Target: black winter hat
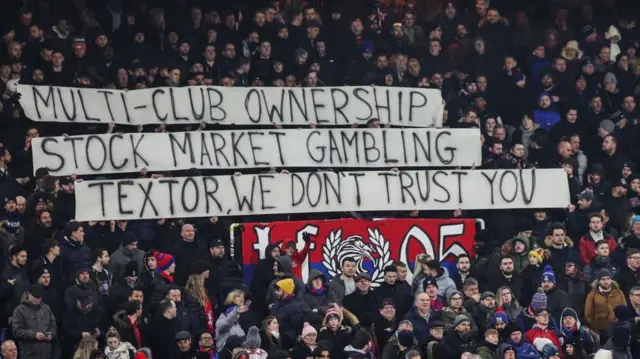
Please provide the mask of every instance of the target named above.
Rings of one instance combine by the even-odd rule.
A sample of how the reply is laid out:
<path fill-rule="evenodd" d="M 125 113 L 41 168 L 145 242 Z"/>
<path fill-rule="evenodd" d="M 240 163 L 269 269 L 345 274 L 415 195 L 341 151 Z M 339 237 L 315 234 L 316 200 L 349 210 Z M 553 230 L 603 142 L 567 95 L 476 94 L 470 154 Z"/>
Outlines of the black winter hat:
<path fill-rule="evenodd" d="M 412 331 L 404 330 L 403 330 L 398 332 L 398 343 L 403 346 L 406 347 L 412 347 L 414 342 L 414 334 Z"/>
<path fill-rule="evenodd" d="M 193 274 L 199 275 L 211 269 L 210 265 L 206 262 L 201 260 L 196 260 L 198 261 L 193 262 L 190 267 L 189 275 L 195 275 Z"/>
<path fill-rule="evenodd" d="M 123 275 L 125 278 L 128 277 L 137 277 L 140 275 L 139 270 L 139 265 L 137 261 L 131 260 L 126 264 L 125 269 Z"/>
<path fill-rule="evenodd" d="M 433 277 L 426 277 L 423 282 L 423 291 L 427 291 L 426 290 L 429 285 L 432 285 L 438 288 L 437 280 Z"/>
<path fill-rule="evenodd" d="M 522 329 L 513 321 L 512 321 L 503 329 L 502 334 L 505 336 L 503 337 L 509 339 L 510 335 L 515 332 L 519 332 L 518 331 L 522 332 Z"/>
<path fill-rule="evenodd" d="M 121 242 L 122 246 L 126 246 L 138 241 L 137 237 L 132 232 L 126 231 L 124 233 L 123 231 L 123 236 Z"/>

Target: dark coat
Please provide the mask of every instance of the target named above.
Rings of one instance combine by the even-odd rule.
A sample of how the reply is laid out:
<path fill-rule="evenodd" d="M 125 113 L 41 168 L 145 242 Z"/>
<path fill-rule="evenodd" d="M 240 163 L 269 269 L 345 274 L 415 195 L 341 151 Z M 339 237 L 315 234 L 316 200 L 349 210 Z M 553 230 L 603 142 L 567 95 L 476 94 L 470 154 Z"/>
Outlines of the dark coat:
<path fill-rule="evenodd" d="M 29 284 L 29 281 L 24 268 L 20 268 L 13 265 L 9 264 L 2 274 L 0 281 L 0 302 L 3 308 L 2 316 L 3 320 L 2 323 L 5 323 L 8 318 L 12 316 L 14 310 L 20 303 L 25 290 Z M 13 285 L 8 282 L 8 280 L 15 280 Z"/>
<path fill-rule="evenodd" d="M 125 311 L 124 310 L 118 312 L 113 315 L 113 320 L 114 326 L 118 331 L 121 337 L 121 342 L 128 342 L 138 349 L 137 344 L 137 340 L 135 336 L 134 330 Z M 141 337 L 143 341 L 142 346 L 146 345 L 144 336 Z M 140 328 L 141 333 L 142 335 L 142 329 Z"/>
<path fill-rule="evenodd" d="M 102 335 L 106 334 L 102 328 L 99 328 L 101 316 L 100 311 L 95 307 L 88 313 L 81 311 L 74 306 L 63 315 L 61 331 L 63 336 L 62 343 L 63 353 L 73 353 L 75 348 L 82 338 L 82 333 L 84 332 L 93 333 L 98 327 L 100 330 Z"/>
<path fill-rule="evenodd" d="M 403 318 L 412 322 L 414 329 L 415 337 L 418 341 L 420 345 L 425 345 L 426 341 L 429 336 L 429 328 L 428 321 L 421 317 L 418 312 L 416 307 L 413 307 Z M 435 315 L 435 311 L 432 308 L 430 313 L 429 318 L 433 317 Z"/>
<path fill-rule="evenodd" d="M 403 314 L 407 312 L 410 308 L 412 304 L 412 298 L 407 294 L 406 290 L 405 283 L 396 282 L 392 286 L 384 281 L 380 286 L 375 289 L 374 293 L 376 304 L 376 309 L 379 308 L 381 303 L 386 299 L 391 299 L 394 301 L 396 309 L 398 313 Z"/>
<path fill-rule="evenodd" d="M 276 277 L 273 270 L 275 260 L 271 256 L 271 251 L 278 245 L 268 245 L 265 250 L 265 258 L 261 259 L 255 267 L 253 277 L 251 283 L 251 292 L 257 307 L 259 309 L 266 313 L 266 305 L 265 303 L 267 295 L 269 291 L 269 286 Z"/>
<path fill-rule="evenodd" d="M 350 344 L 353 338 L 353 334 L 351 328 L 342 326 L 336 331 L 332 331 L 326 327 L 322 327 L 318 333 L 317 342 L 322 341 L 327 341 L 331 342 L 331 358 L 342 358 L 344 348 Z"/>
<path fill-rule="evenodd" d="M 547 297 L 547 303 L 549 311 L 555 321 L 559 323 L 561 314 L 564 309 L 571 306 L 571 302 L 569 296 L 565 291 L 554 286 L 550 291 L 545 293 Z"/>
<path fill-rule="evenodd" d="M 633 272 L 628 266 L 623 266 L 615 277 L 614 279 L 618 284 L 621 290 L 627 295 L 632 287 L 640 285 L 640 271 Z"/>
<path fill-rule="evenodd" d="M 370 289 L 367 294 L 362 294 L 357 288 L 356 291 L 344 297 L 343 303 L 345 308 L 355 315 L 358 319 L 362 319 L 366 312 L 374 318 L 379 312 L 376 300 L 375 291 Z"/>
<path fill-rule="evenodd" d="M 149 336 L 149 346 L 155 359 L 174 359 L 173 354 L 177 351 L 177 347 L 175 343 L 175 332 L 170 320 L 159 314 L 152 323 L 153 335 Z"/>
<path fill-rule="evenodd" d="M 85 268 L 91 268 L 93 263 L 91 257 L 91 250 L 86 243 L 79 243 L 66 236 L 64 236 L 61 243 L 61 250 L 62 270 L 64 274 L 66 274 L 67 283 L 75 283 L 75 276 L 78 270 Z"/>
<path fill-rule="evenodd" d="M 172 247 L 170 252 L 174 257 L 176 266 L 176 270 L 174 275 L 175 283 L 182 286 L 185 284 L 189 274 L 190 264 L 191 263 L 197 260 L 202 260 L 206 259 L 205 255 L 209 252 L 206 243 L 200 238 L 196 238 L 191 242 L 187 242 L 181 239 Z"/>
<path fill-rule="evenodd" d="M 305 289 L 303 300 L 308 307 L 312 309 L 317 309 L 317 311 L 322 313 L 326 311 L 329 305 L 329 301 L 327 283 L 326 279 L 322 273 L 319 270 L 313 269 L 309 272 L 308 280 Z M 318 291 L 314 290 L 312 284 L 312 280 L 320 276 L 324 277 L 323 278 L 324 285 L 324 291 Z"/>
<path fill-rule="evenodd" d="M 57 289 L 51 285 L 48 287 L 44 287 L 45 293 L 44 297 L 42 298 L 44 303 L 46 303 L 50 308 L 56 320 L 57 325 L 59 326 L 61 325 L 63 310 L 64 312 L 64 303 L 62 295 Z"/>
<path fill-rule="evenodd" d="M 226 296 L 236 285 L 234 282 L 241 278 L 241 271 L 239 265 L 229 257 L 225 256 L 222 258 L 214 258 L 210 255 L 208 261 L 210 268 L 210 275 L 206 285 L 208 293 L 213 299 L 213 305 L 224 302 Z M 259 300 L 254 299 L 254 303 Z M 255 293 L 252 293 L 255 299 Z"/>
<path fill-rule="evenodd" d="M 478 344 L 474 338 L 469 335 L 464 338 L 455 331 L 451 333 L 446 335 L 444 339 L 447 346 L 453 353 L 452 357 L 459 358 L 465 352 L 476 353 L 478 348 Z"/>
<path fill-rule="evenodd" d="M 277 317 L 280 328 L 281 341 L 285 347 L 290 347 L 294 345 L 299 332 L 300 334 L 304 321 L 304 316 L 303 305 L 296 298 L 288 298 L 290 299 L 279 300 L 272 309 L 273 314 Z"/>
<path fill-rule="evenodd" d="M 164 277 L 160 275 L 156 275 L 153 279 L 150 286 L 149 291 L 151 293 L 145 293 L 145 297 L 150 294 L 150 311 L 153 313 L 157 307 L 160 302 L 165 298 L 172 284 L 169 280 Z"/>

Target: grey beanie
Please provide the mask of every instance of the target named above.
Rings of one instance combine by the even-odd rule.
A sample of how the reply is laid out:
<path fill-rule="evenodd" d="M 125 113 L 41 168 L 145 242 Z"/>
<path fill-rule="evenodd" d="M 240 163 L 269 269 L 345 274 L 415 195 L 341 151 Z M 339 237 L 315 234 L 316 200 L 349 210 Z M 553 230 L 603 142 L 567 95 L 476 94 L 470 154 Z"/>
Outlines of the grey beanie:
<path fill-rule="evenodd" d="M 613 132 L 615 129 L 615 123 L 612 121 L 608 119 L 607 119 L 600 121 L 599 127 L 605 130 L 609 133 L 613 133 Z"/>
<path fill-rule="evenodd" d="M 256 349 L 261 347 L 261 340 L 258 329 L 255 325 L 249 328 L 249 329 L 244 342 L 244 347 L 248 349 Z"/>
<path fill-rule="evenodd" d="M 614 73 L 609 72 L 609 73 L 606 74 L 603 81 L 605 85 L 608 84 L 617 84 L 618 82 L 616 77 Z"/>
<path fill-rule="evenodd" d="M 454 328 L 464 322 L 469 322 L 470 324 L 470 319 L 466 316 L 462 314 L 460 314 L 456 316 L 456 317 L 453 324 Z"/>
<path fill-rule="evenodd" d="M 610 270 L 606 268 L 601 268 L 597 274 L 597 279 L 600 280 L 605 277 L 607 277 L 611 278 L 612 276 L 612 274 Z"/>
<path fill-rule="evenodd" d="M 464 297 L 460 291 L 454 291 L 449 293 L 446 299 L 447 299 L 447 305 L 451 306 L 450 305 L 451 299 L 453 295 L 458 294 L 459 294 L 461 298 L 465 298 Z"/>
<path fill-rule="evenodd" d="M 300 47 L 296 49 L 294 53 L 294 58 L 297 59 L 300 57 L 304 56 L 308 56 L 308 51 L 305 49 Z"/>

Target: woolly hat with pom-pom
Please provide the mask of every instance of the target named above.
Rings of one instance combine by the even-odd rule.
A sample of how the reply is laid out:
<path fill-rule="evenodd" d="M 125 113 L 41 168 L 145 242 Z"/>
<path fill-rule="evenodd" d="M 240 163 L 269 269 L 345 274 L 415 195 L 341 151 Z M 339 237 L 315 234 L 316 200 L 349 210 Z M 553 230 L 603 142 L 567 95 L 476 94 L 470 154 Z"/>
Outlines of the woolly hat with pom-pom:
<path fill-rule="evenodd" d="M 261 347 L 261 339 L 260 337 L 258 328 L 255 326 L 253 326 L 249 328 L 244 341 L 244 347 L 248 349 L 256 349 Z"/>
<path fill-rule="evenodd" d="M 547 308 L 548 304 L 547 301 L 547 297 L 543 290 L 540 287 L 534 295 L 533 295 L 530 306 L 534 310 L 543 308 Z"/>
<path fill-rule="evenodd" d="M 492 316 L 491 321 L 491 325 L 494 326 L 500 323 L 504 323 L 505 325 L 509 324 L 509 319 L 508 315 L 504 311 L 502 307 L 498 307 Z"/>

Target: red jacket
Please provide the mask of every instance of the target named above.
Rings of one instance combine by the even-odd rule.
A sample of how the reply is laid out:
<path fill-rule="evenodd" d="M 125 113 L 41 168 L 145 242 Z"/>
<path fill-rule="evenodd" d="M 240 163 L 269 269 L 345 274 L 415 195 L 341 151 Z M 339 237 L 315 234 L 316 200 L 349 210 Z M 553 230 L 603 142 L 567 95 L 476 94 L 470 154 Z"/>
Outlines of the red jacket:
<path fill-rule="evenodd" d="M 535 340 L 539 338 L 546 338 L 550 340 L 556 347 L 561 357 L 562 357 L 562 346 L 557 335 L 555 331 L 549 328 L 545 329 L 542 329 L 534 325 L 533 328 L 526 332 L 525 337 L 526 341 L 533 345 Z"/>
<path fill-rule="evenodd" d="M 585 265 L 589 264 L 596 255 L 595 248 L 595 242 L 588 231 L 585 235 L 580 238 L 579 243 L 579 249 L 580 255 L 582 260 Z M 617 246 L 616 240 L 611 236 L 606 236 L 605 234 L 604 239 L 609 245 L 610 253 L 613 253 Z"/>
<path fill-rule="evenodd" d="M 298 278 L 302 279 L 302 265 L 308 252 L 310 248 L 310 242 L 305 242 L 304 248 L 300 251 L 296 250 L 291 257 L 292 261 L 292 266 L 291 270 L 292 274 Z M 284 255 L 287 245 L 290 241 L 285 240 L 282 244 L 282 251 Z"/>

